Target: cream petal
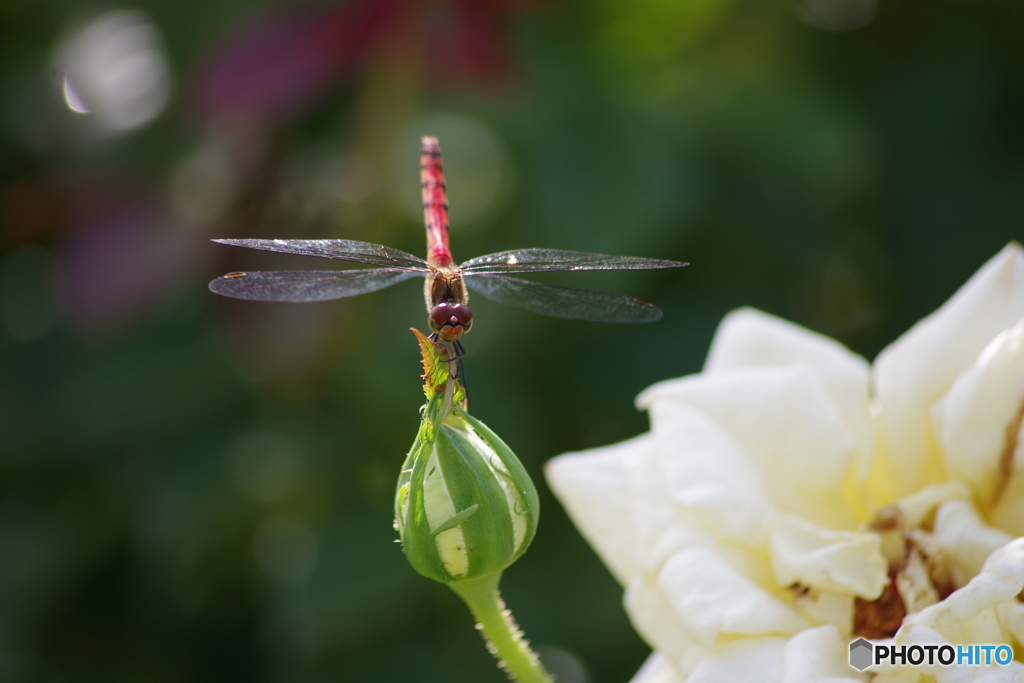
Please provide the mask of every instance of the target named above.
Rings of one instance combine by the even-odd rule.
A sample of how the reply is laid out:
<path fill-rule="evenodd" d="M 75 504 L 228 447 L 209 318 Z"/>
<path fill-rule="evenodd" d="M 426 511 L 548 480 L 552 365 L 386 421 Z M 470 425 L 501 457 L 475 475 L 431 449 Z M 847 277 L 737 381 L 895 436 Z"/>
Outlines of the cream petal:
<path fill-rule="evenodd" d="M 657 652 L 653 652 L 634 676 L 629 683 L 686 683 L 677 673 L 675 669 L 662 655 Z"/>
<path fill-rule="evenodd" d="M 922 320 L 880 354 L 874 365 L 873 385 L 878 401 L 878 418 L 887 453 L 893 460 L 891 474 L 895 479 L 895 496 L 902 497 L 942 478 L 943 464 L 931 427 L 929 412 L 932 404 L 949 389 L 955 378 L 975 361 L 981 351 L 997 334 L 1016 323 L 1024 314 L 1024 255 L 1019 245 L 1011 243 L 982 267 L 954 296 L 935 312 Z"/>
<path fill-rule="evenodd" d="M 919 491 L 898 501 L 897 506 L 902 516 L 903 527 L 912 529 L 920 527 L 926 518 L 937 508 L 947 501 L 958 499 L 968 500 L 971 496 L 971 491 L 966 485 L 958 481 L 952 481 L 927 486 Z"/>
<path fill-rule="evenodd" d="M 796 592 L 794 596 L 794 607 L 798 613 L 811 623 L 817 625 L 831 625 L 836 627 L 843 636 L 849 638 L 852 632 L 855 603 L 855 599 L 852 594 L 814 589 L 809 589 L 805 591 Z"/>
<path fill-rule="evenodd" d="M 878 674 L 872 679 L 872 683 L 916 683 L 921 679 L 921 675 L 913 669 L 904 667 L 899 669 L 888 670 Z M 870 671 L 874 671 L 874 667 L 867 669 Z"/>
<path fill-rule="evenodd" d="M 686 683 L 782 683 L 783 656 L 786 639 L 780 638 L 763 637 L 761 638 L 742 638 L 724 645 L 706 657 L 696 668 Z"/>
<path fill-rule="evenodd" d="M 631 621 L 639 634 L 653 649 L 657 651 L 677 674 L 684 678 L 690 674 L 695 666 L 707 655 L 708 650 L 694 641 L 672 608 L 671 604 L 656 581 L 647 576 L 637 576 L 627 586 L 624 598 L 624 604 Z"/>
<path fill-rule="evenodd" d="M 805 365 L 783 368 L 768 367 L 736 370 L 709 376 L 691 376 L 676 383 L 670 392 L 645 392 L 648 406 L 664 403 L 687 406 L 707 416 L 738 443 L 756 468 L 766 491 L 776 509 L 794 513 L 823 526 L 835 528 L 853 528 L 858 525 L 856 515 L 845 502 L 843 488 L 855 443 L 828 395 L 820 378 Z M 652 431 L 657 435 L 661 427 L 657 412 L 652 412 Z"/>
<path fill-rule="evenodd" d="M 1003 532 L 984 524 L 971 504 L 963 500 L 952 500 L 941 505 L 936 515 L 933 534 L 933 539 L 941 551 L 951 572 L 954 585 L 962 586 L 978 575 L 986 561 L 993 552 L 1010 542 L 1011 537 Z"/>
<path fill-rule="evenodd" d="M 656 573 L 666 559 L 683 547 L 697 544 L 715 546 L 716 542 L 707 528 L 701 524 L 696 515 L 672 502 L 672 493 L 661 470 L 660 456 L 654 440 L 649 447 L 632 451 L 627 459 L 625 482 L 632 502 L 632 515 L 631 526 L 635 551 L 635 566 L 644 571 Z"/>
<path fill-rule="evenodd" d="M 915 675 L 929 675 L 938 683 L 967 683 L 984 680 L 1002 680 L 998 678 L 989 679 L 988 675 L 1008 669 L 997 665 L 943 665 L 935 661 L 930 665 L 926 657 L 921 665 L 887 665 L 884 669 L 885 673 L 875 678 L 875 683 L 881 680 L 889 681 L 891 677 L 896 677 L 902 674 L 911 677 Z M 937 631 L 917 623 L 908 622 L 900 629 L 894 640 L 894 644 L 907 646 L 914 645 L 934 645 L 938 646 L 949 645 L 955 642 Z M 872 672 L 882 668 L 872 666 L 867 670 Z M 998 642 L 998 638 L 994 641 L 983 642 Z"/>
<path fill-rule="evenodd" d="M 628 461 L 630 454 L 652 448 L 654 439 L 649 435 L 643 435 L 614 445 L 583 452 L 565 454 L 552 459 L 546 464 L 545 473 L 547 480 L 578 528 L 621 584 L 626 585 L 638 571 L 635 560 L 633 499 L 629 488 Z"/>
<path fill-rule="evenodd" d="M 925 658 L 921 665 L 886 665 L 885 670 L 889 672 L 903 672 L 909 675 L 920 674 L 928 675 L 941 680 L 945 683 L 966 683 L 974 678 L 977 674 L 974 666 L 945 666 L 934 660 L 930 665 Z M 919 624 L 907 623 L 898 632 L 893 640 L 893 645 L 934 645 L 938 646 L 949 645 L 950 641 L 941 634 L 930 628 Z M 868 671 L 874 671 L 876 667 L 870 667 Z"/>
<path fill-rule="evenodd" d="M 1022 423 L 1017 435 L 1017 444 L 1013 454 L 1010 477 L 995 506 L 990 512 L 989 517 L 993 525 L 1008 532 L 1013 537 L 1024 536 L 1024 423 Z"/>
<path fill-rule="evenodd" d="M 785 586 L 797 583 L 813 588 L 851 594 L 870 600 L 878 599 L 888 582 L 888 563 L 881 551 L 881 537 L 875 532 L 846 532 L 824 529 L 793 515 L 778 515 L 773 526 L 771 540 L 772 566 L 779 584 Z"/>
<path fill-rule="evenodd" d="M 841 681 L 848 683 L 867 680 L 868 675 L 859 673 L 852 669 L 848 663 L 848 643 L 834 626 L 826 625 L 801 631 L 784 645 L 781 683 L 818 683 L 827 680 L 837 683 Z"/>
<path fill-rule="evenodd" d="M 1009 665 L 1002 667 L 997 666 L 990 669 L 974 680 L 974 683 L 1024 683 L 1024 665 L 1016 661 L 1012 661 Z"/>
<path fill-rule="evenodd" d="M 991 554 L 980 573 L 965 586 L 949 595 L 945 600 L 906 618 L 904 624 L 918 624 L 935 630 L 954 642 L 1004 642 L 1001 640 L 975 640 L 976 637 L 992 638 L 994 635 L 987 623 L 989 616 L 995 621 L 993 609 L 1000 604 L 1014 600 L 1024 587 L 1024 538 L 1019 538 L 1007 544 Z"/>
<path fill-rule="evenodd" d="M 855 436 L 865 471 L 873 444 L 868 411 L 870 370 L 868 362 L 835 340 L 785 320 L 752 308 L 741 308 L 728 314 L 718 326 L 702 374 L 712 375 L 739 369 L 764 366 L 785 367 L 801 364 L 808 366 L 821 378 L 828 396 L 839 411 L 851 435 Z"/>
<path fill-rule="evenodd" d="M 791 635 L 807 627 L 808 623 L 790 607 L 755 584 L 735 570 L 712 550 L 702 547 L 690 547 L 682 549 L 666 561 L 658 575 L 657 582 L 679 620 L 684 626 L 692 639 L 702 646 L 711 647 L 722 638 L 738 635 Z"/>
<path fill-rule="evenodd" d="M 656 442 L 655 450 L 660 474 L 674 504 L 684 508 L 699 518 L 703 526 L 717 536 L 747 545 L 758 545 L 765 541 L 773 510 L 759 479 L 757 471 L 737 443 L 715 423 L 700 413 L 684 405 L 659 401 L 651 407 L 652 432 Z"/>
<path fill-rule="evenodd" d="M 989 510 L 996 496 L 1006 484 L 1006 472 L 999 471 L 1001 458 L 1013 458 L 1024 407 L 1024 319 L 1013 327 L 999 334 L 986 347 L 974 363 L 957 378 L 949 392 L 936 403 L 932 410 L 933 421 L 942 450 L 947 471 L 952 478 L 967 483 L 984 509 Z"/>
<path fill-rule="evenodd" d="M 996 608 L 997 615 L 1002 626 L 1008 632 L 1016 639 L 1018 643 L 1024 644 L 1024 603 L 1017 600 L 1000 604 Z"/>

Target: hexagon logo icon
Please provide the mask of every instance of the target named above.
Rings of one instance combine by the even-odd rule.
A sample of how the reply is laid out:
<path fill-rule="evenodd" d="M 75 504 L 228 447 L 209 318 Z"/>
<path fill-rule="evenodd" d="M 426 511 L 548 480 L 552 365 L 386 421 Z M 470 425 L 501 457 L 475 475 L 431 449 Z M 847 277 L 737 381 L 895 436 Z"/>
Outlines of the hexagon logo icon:
<path fill-rule="evenodd" d="M 873 652 L 873 644 L 863 638 L 859 639 L 851 643 L 849 647 L 849 664 L 858 671 L 862 671 L 872 664 Z"/>

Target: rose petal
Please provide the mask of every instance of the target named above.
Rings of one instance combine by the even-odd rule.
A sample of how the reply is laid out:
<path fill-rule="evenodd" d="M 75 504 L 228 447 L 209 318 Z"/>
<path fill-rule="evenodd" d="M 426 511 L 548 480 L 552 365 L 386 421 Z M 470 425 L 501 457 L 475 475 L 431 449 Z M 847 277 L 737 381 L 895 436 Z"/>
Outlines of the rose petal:
<path fill-rule="evenodd" d="M 997 615 L 1002 626 L 1007 631 L 1016 639 L 1018 643 L 1024 643 L 1024 603 L 1017 600 L 1000 604 L 996 608 Z"/>
<path fill-rule="evenodd" d="M 956 481 L 930 485 L 915 493 L 900 500 L 896 504 L 901 514 L 904 527 L 909 528 L 918 528 L 930 513 L 945 502 L 956 499 L 969 499 L 971 495 L 970 489 L 963 483 Z"/>
<path fill-rule="evenodd" d="M 973 673 L 967 669 L 977 667 L 955 666 L 945 666 L 933 659 L 930 665 L 926 657 L 920 665 L 897 665 L 888 663 L 881 666 L 870 666 L 868 671 L 882 670 L 888 672 L 892 675 L 896 672 L 913 672 L 917 674 L 936 676 L 945 676 L 948 680 L 944 683 L 952 683 L 956 681 L 970 681 Z M 907 623 L 900 629 L 893 640 L 893 645 L 934 645 L 938 646 L 949 645 L 950 641 L 934 630 L 919 624 Z"/>
<path fill-rule="evenodd" d="M 980 676 L 974 679 L 974 683 L 1024 683 L 1024 664 L 1016 661 L 1012 661 L 1006 666 L 998 666 L 982 669 L 984 673 Z M 939 683 L 945 683 L 944 680 Z"/>
<path fill-rule="evenodd" d="M 788 641 L 783 649 L 783 666 L 782 683 L 818 683 L 824 680 L 829 680 L 835 683 L 842 681 L 850 683 L 866 680 L 868 675 L 859 673 L 850 667 L 848 661 L 848 643 L 834 626 L 826 625 L 802 631 Z"/>
<path fill-rule="evenodd" d="M 640 570 L 653 574 L 659 571 L 665 560 L 682 548 L 693 545 L 718 546 L 707 527 L 703 525 L 694 513 L 673 503 L 671 491 L 662 472 L 656 447 L 648 447 L 631 452 L 627 460 L 626 481 L 632 503 L 632 538 L 635 549 L 635 566 Z"/>
<path fill-rule="evenodd" d="M 702 524 L 716 535 L 748 545 L 758 545 L 766 540 L 772 507 L 759 480 L 757 471 L 738 444 L 716 424 L 700 413 L 684 405 L 660 402 L 651 407 L 652 432 L 656 443 L 655 451 L 660 472 L 674 504 L 683 507 L 698 517 Z"/>
<path fill-rule="evenodd" d="M 1012 538 L 1007 534 L 984 524 L 971 504 L 963 500 L 952 500 L 942 505 L 937 512 L 934 526 L 933 539 L 942 552 L 952 575 L 954 586 L 962 586 L 979 574 L 985 562 L 993 552 L 1007 544 Z"/>
<path fill-rule="evenodd" d="M 784 367 L 800 364 L 808 365 L 821 379 L 832 402 L 838 409 L 849 431 L 856 439 L 865 470 L 873 443 L 868 412 L 869 365 L 866 360 L 832 339 L 785 320 L 752 308 L 741 308 L 728 314 L 717 328 L 702 374 L 711 375 L 738 369 L 763 366 Z"/>
<path fill-rule="evenodd" d="M 1022 423 L 1016 437 L 1017 444 L 1013 454 L 1010 467 L 1011 473 L 1009 479 L 989 517 L 994 526 L 1006 531 L 1013 537 L 1024 536 L 1024 423 Z"/>
<path fill-rule="evenodd" d="M 1019 668 L 1019 663 L 1013 662 L 1008 666 L 1000 666 L 996 664 L 986 665 L 954 664 L 950 666 L 935 662 L 928 664 L 927 657 L 922 664 L 915 666 L 891 666 L 886 669 L 891 672 L 912 670 L 918 673 L 933 676 L 937 683 L 965 683 L 986 681 L 990 683 L 1012 681 L 1024 670 Z M 900 631 L 894 640 L 897 645 L 932 645 L 941 646 L 963 641 L 952 641 L 936 631 L 920 624 L 908 623 Z M 972 642 L 999 643 L 999 636 L 994 640 Z M 875 671 L 876 667 L 872 666 L 867 670 Z"/>
<path fill-rule="evenodd" d="M 662 655 L 657 652 L 653 652 L 634 676 L 629 683 L 684 683 L 683 679 L 679 677 L 674 668 Z"/>
<path fill-rule="evenodd" d="M 1024 587 L 1024 538 L 1018 538 L 993 553 L 986 562 L 981 572 L 965 586 L 951 594 L 943 601 L 907 617 L 904 624 L 913 623 L 934 629 L 954 642 L 1004 642 L 1001 640 L 975 640 L 974 636 L 992 638 L 993 634 L 984 622 L 990 613 L 994 617 L 992 609 L 998 605 L 1015 599 Z M 983 635 L 980 630 L 989 631 Z M 980 618 L 981 622 L 971 623 Z M 954 505 L 955 501 L 946 505 Z"/>
<path fill-rule="evenodd" d="M 630 454 L 652 448 L 654 439 L 649 435 L 643 435 L 615 445 L 579 453 L 570 453 L 556 457 L 546 464 L 545 473 L 548 482 L 583 535 L 623 586 L 639 571 L 634 560 L 636 552 L 634 541 L 633 499 L 630 492 L 627 461 Z"/>
<path fill-rule="evenodd" d="M 661 589 L 657 582 L 646 576 L 634 578 L 627 587 L 624 602 L 632 623 L 642 638 L 653 648 L 684 678 L 689 675 L 695 665 L 707 655 L 707 649 L 696 643 L 673 610 L 670 602 Z"/>
<path fill-rule="evenodd" d="M 782 638 L 743 638 L 727 644 L 707 656 L 696 668 L 686 683 L 782 683 L 783 655 L 786 640 Z"/>
<path fill-rule="evenodd" d="M 872 679 L 872 683 L 917 683 L 921 677 L 919 673 L 906 667 L 900 667 L 902 668 L 882 672 L 878 674 Z M 871 671 L 875 668 L 872 667 L 867 670 Z"/>
<path fill-rule="evenodd" d="M 668 559 L 658 575 L 657 582 L 679 620 L 696 643 L 710 648 L 723 637 L 734 635 L 791 635 L 807 627 L 808 623 L 790 607 L 752 582 L 734 569 L 712 550 L 702 547 L 689 547 L 681 550 Z"/>
<path fill-rule="evenodd" d="M 772 530 L 771 543 L 772 566 L 779 584 L 785 587 L 795 583 L 814 588 L 852 594 L 870 600 L 878 599 L 888 582 L 888 563 L 881 551 L 881 538 L 877 533 L 832 531 L 818 527 L 798 517 L 790 515 L 778 515 Z"/>
<path fill-rule="evenodd" d="M 901 497 L 941 478 L 944 468 L 931 428 L 929 408 L 950 386 L 955 378 L 974 361 L 985 346 L 1001 331 L 1015 324 L 1024 314 L 1024 256 L 1019 245 L 1011 243 L 986 264 L 948 301 L 934 313 L 922 320 L 880 354 L 874 365 L 874 388 L 878 398 L 879 424 L 892 465 L 896 496 Z"/>
<path fill-rule="evenodd" d="M 737 442 L 757 469 L 766 491 L 776 509 L 793 513 L 819 524 L 833 528 L 855 528 L 858 518 L 845 502 L 842 489 L 855 443 L 828 395 L 820 378 L 808 367 L 799 365 L 786 368 L 756 368 L 731 371 L 709 376 L 692 376 L 668 385 L 657 385 L 640 396 L 647 406 L 664 403 L 688 406 L 710 418 Z M 652 412 L 653 431 L 656 436 L 662 427 L 657 412 Z"/>
<path fill-rule="evenodd" d="M 816 589 L 809 589 L 795 592 L 794 601 L 794 607 L 798 613 L 810 622 L 817 625 L 833 625 L 847 638 L 852 634 L 855 602 L 854 595 L 847 593 L 841 593 Z"/>
<path fill-rule="evenodd" d="M 1013 327 L 999 334 L 988 344 L 975 362 L 957 378 L 949 392 L 935 404 L 932 411 L 933 423 L 943 451 L 945 463 L 950 476 L 971 486 L 985 510 L 989 508 L 1006 483 L 1006 472 L 999 469 L 1003 456 L 1013 458 L 1021 425 L 1020 417 L 1024 398 L 1024 320 Z"/>

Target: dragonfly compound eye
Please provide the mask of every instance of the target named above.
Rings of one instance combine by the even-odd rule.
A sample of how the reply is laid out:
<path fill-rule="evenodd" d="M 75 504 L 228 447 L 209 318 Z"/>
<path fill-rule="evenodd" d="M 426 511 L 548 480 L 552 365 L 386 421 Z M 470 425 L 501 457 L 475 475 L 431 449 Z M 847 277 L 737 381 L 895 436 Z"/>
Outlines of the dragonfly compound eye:
<path fill-rule="evenodd" d="M 429 321 L 431 329 L 436 332 L 439 328 L 448 323 L 453 314 L 452 309 L 452 304 L 442 302 L 433 307 L 429 314 Z"/>
<path fill-rule="evenodd" d="M 448 322 L 454 324 L 452 320 L 465 327 L 468 328 L 472 320 L 472 314 L 468 306 L 459 303 L 449 304 L 448 311 Z"/>
<path fill-rule="evenodd" d="M 439 334 L 444 341 L 454 341 L 460 338 L 464 332 L 468 332 L 472 324 L 472 314 L 468 306 L 458 303 L 442 302 L 432 308 L 429 314 L 428 322 L 432 331 Z"/>

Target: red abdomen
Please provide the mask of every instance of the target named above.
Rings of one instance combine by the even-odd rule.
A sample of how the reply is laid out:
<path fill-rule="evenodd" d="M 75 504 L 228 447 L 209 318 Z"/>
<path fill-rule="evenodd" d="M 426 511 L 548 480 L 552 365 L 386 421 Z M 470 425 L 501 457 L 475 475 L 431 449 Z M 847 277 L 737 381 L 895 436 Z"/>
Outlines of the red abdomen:
<path fill-rule="evenodd" d="M 421 138 L 420 171 L 424 217 L 427 236 L 428 262 L 433 265 L 452 265 L 454 261 L 450 249 L 448 235 L 448 207 L 445 183 L 438 141 L 436 137 L 425 136 Z"/>

